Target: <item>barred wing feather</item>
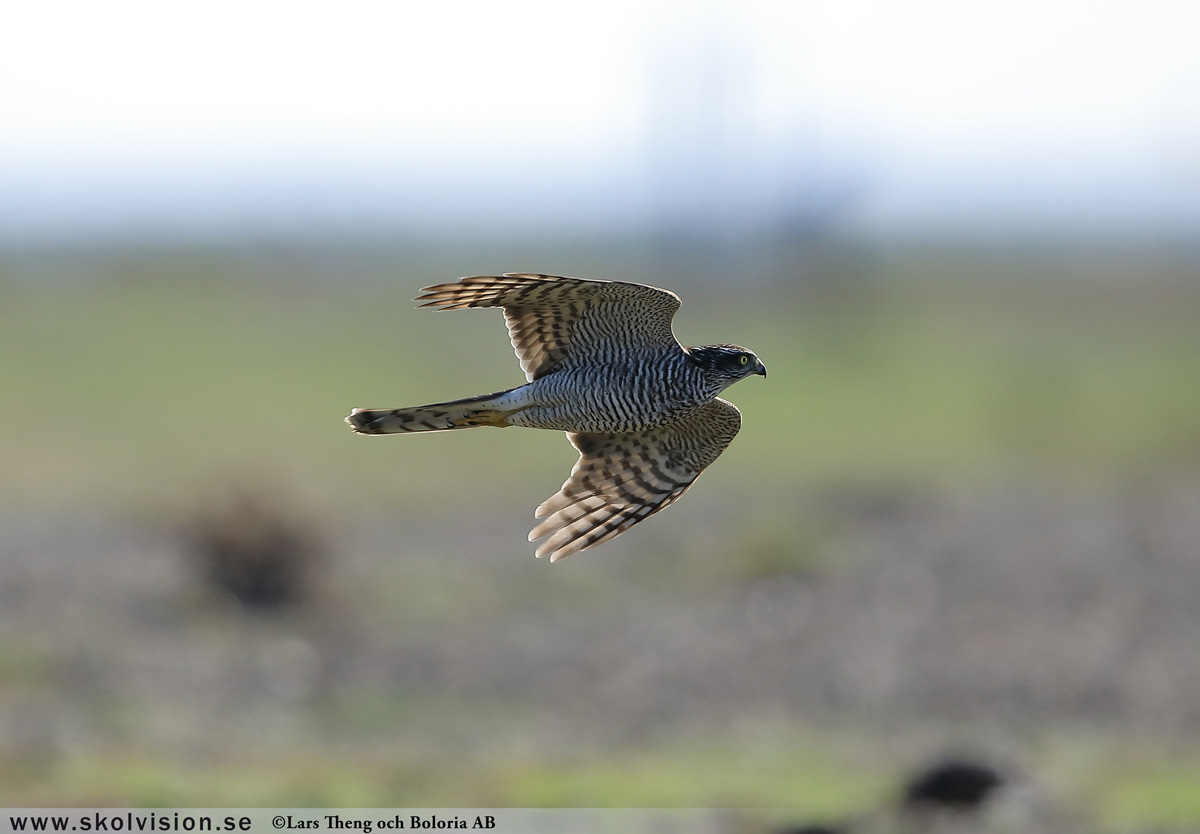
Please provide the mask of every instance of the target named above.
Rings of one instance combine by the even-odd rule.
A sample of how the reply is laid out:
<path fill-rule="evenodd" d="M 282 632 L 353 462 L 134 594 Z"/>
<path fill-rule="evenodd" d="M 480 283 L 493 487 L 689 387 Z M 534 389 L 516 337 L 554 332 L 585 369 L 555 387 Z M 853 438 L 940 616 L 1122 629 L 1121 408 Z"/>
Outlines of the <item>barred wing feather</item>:
<path fill-rule="evenodd" d="M 632 348 L 677 346 L 670 324 L 681 300 L 670 291 L 636 283 L 572 278 L 540 274 L 508 273 L 498 276 L 463 277 L 459 282 L 425 287 L 416 299 L 424 307 L 446 310 L 480 307 L 503 307 L 512 344 L 529 382 L 564 366 L 605 360 L 611 353 Z"/>
<path fill-rule="evenodd" d="M 550 537 L 537 548 L 537 557 L 549 555 L 551 562 L 605 542 L 675 502 L 725 449 L 740 429 L 740 411 L 730 403 L 718 397 L 689 417 L 665 427 L 633 433 L 568 433 L 568 438 L 581 454 L 563 488 L 537 508 L 535 517 L 543 520 L 530 532 L 529 541 Z"/>

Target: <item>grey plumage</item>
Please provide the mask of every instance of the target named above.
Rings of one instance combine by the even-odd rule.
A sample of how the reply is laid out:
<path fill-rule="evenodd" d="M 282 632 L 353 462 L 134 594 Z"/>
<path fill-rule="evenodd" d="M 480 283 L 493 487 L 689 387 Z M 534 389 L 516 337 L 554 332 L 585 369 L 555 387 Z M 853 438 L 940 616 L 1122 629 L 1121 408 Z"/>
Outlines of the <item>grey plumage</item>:
<path fill-rule="evenodd" d="M 671 331 L 671 320 L 681 301 L 674 293 L 645 285 L 532 274 L 466 277 L 455 283 L 424 287 L 421 306 L 445 310 L 473 307 L 501 307 L 528 384 L 493 394 L 414 408 L 353 411 L 346 421 L 359 433 L 372 434 L 512 425 L 565 431 L 581 455 L 564 487 L 539 507 L 535 516 L 542 520 L 530 534 L 530 541 L 550 536 L 536 551 L 553 561 L 608 540 L 677 500 L 733 439 L 741 425 L 738 409 L 717 396 L 725 387 L 752 374 L 766 375 L 766 368 L 751 351 L 732 344 L 682 348 Z"/>

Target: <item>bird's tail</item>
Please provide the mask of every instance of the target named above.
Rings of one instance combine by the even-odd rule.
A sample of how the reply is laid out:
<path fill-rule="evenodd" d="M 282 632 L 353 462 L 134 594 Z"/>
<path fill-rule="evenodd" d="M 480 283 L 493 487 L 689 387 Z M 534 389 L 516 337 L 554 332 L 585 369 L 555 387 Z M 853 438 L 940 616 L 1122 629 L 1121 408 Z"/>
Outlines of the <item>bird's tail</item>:
<path fill-rule="evenodd" d="M 510 391 L 504 391 L 469 398 L 409 408 L 385 409 L 368 409 L 354 408 L 345 421 L 357 432 L 363 434 L 378 434 L 412 432 L 440 431 L 485 426 L 508 427 L 507 417 L 515 411 L 499 407 L 497 400 Z"/>

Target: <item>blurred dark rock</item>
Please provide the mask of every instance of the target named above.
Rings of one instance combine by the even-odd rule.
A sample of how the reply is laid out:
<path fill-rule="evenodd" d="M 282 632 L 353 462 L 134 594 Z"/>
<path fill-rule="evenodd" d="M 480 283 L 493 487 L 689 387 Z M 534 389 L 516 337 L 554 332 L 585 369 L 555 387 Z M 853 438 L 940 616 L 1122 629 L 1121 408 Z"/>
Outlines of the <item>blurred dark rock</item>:
<path fill-rule="evenodd" d="M 270 612 L 297 605 L 311 599 L 313 592 L 314 566 L 325 553 L 320 537 L 294 514 L 289 514 L 249 491 L 236 492 L 220 509 L 204 512 L 180 529 L 187 552 L 196 572 L 209 587 L 233 599 L 238 604 L 249 611 Z"/>
<path fill-rule="evenodd" d="M 1005 783 L 1005 779 L 998 770 L 986 764 L 972 760 L 951 758 L 937 762 L 920 771 L 909 782 L 903 792 L 902 805 L 909 808 L 927 807 L 966 812 L 980 809 L 988 799 Z"/>

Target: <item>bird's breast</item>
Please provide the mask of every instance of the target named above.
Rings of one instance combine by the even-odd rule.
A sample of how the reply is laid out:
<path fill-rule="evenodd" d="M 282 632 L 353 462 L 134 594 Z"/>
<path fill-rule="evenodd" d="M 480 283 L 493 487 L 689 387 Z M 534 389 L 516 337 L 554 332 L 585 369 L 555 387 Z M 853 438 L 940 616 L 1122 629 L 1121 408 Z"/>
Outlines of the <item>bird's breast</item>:
<path fill-rule="evenodd" d="M 560 370 L 525 386 L 530 407 L 509 419 L 512 424 L 577 432 L 628 432 L 665 425 L 688 416 L 711 398 L 682 369 L 669 363 L 642 362 Z"/>

